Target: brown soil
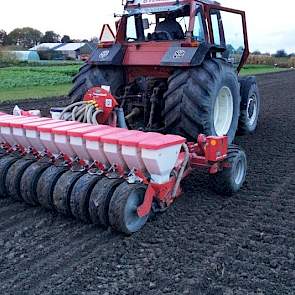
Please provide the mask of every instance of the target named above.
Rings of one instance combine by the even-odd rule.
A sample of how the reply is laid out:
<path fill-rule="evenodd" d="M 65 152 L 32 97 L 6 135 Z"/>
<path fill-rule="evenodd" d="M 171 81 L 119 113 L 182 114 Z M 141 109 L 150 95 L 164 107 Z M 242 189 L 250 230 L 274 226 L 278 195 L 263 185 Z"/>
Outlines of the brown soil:
<path fill-rule="evenodd" d="M 262 114 L 258 130 L 254 136 L 241 137 L 236 140 L 247 152 L 249 163 L 249 172 L 246 185 L 234 198 L 221 198 L 210 190 L 207 176 L 196 172 L 184 183 L 185 193 L 167 212 L 156 217 L 139 233 L 129 237 L 63 217 L 39 207 L 33 208 L 21 203 L 16 203 L 9 199 L 0 200 L 0 294 L 183 294 L 242 294 L 295 294 L 295 127 L 295 72 L 287 72 L 259 76 L 258 80 L 263 101 Z M 44 110 L 53 105 L 63 104 L 64 100 L 60 99 L 56 102 L 48 100 L 19 103 L 26 108 L 40 108 Z M 11 107 L 7 105 L 0 108 L 6 111 Z"/>

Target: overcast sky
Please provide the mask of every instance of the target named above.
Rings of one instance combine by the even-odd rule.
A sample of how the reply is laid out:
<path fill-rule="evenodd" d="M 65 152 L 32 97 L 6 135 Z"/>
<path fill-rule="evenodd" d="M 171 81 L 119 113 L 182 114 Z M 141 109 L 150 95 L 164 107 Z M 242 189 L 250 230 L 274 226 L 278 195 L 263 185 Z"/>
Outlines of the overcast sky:
<path fill-rule="evenodd" d="M 54 0 L 44 1 L 36 0 L 2 0 L 1 6 L 0 27 L 8 32 L 17 27 L 29 26 L 38 29 L 43 32 L 47 30 L 53 30 L 61 35 L 68 34 L 73 38 L 80 39 L 98 36 L 103 23 L 114 23 L 113 13 L 122 11 L 121 0 L 94 0 L 72 1 Z M 280 10 L 280 2 L 267 0 L 220 0 L 223 5 L 244 10 L 246 11 L 247 15 L 250 47 L 252 51 L 258 49 L 264 52 L 274 52 L 279 49 L 285 48 L 289 52 L 295 52 L 295 0 L 284 0 L 282 10 Z"/>

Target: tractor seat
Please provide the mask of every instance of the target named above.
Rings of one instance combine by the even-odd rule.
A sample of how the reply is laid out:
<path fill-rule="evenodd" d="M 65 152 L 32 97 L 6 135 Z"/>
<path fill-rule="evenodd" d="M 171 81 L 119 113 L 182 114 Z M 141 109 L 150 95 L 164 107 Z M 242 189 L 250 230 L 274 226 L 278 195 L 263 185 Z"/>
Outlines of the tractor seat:
<path fill-rule="evenodd" d="M 157 24 L 155 31 L 152 35 L 154 40 L 181 40 L 185 38 L 185 36 L 181 26 L 175 19 L 167 19 Z"/>

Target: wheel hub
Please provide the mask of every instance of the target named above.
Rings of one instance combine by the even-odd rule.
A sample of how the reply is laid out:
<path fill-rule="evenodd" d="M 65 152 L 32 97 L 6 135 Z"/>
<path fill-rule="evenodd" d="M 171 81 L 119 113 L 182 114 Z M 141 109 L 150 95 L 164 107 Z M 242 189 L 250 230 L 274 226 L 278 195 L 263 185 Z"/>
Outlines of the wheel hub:
<path fill-rule="evenodd" d="M 230 129 L 232 123 L 234 106 L 232 93 L 229 87 L 225 86 L 223 86 L 220 90 L 216 99 L 216 101 L 214 107 L 214 126 L 216 134 L 219 136 L 227 135 Z"/>
<path fill-rule="evenodd" d="M 251 95 L 253 96 L 249 99 L 247 107 L 247 115 L 250 125 L 254 124 L 257 114 L 257 100 L 256 95 Z"/>
<path fill-rule="evenodd" d="M 242 181 L 244 176 L 244 169 L 242 160 L 239 160 L 236 165 L 235 174 L 235 182 L 238 186 Z"/>

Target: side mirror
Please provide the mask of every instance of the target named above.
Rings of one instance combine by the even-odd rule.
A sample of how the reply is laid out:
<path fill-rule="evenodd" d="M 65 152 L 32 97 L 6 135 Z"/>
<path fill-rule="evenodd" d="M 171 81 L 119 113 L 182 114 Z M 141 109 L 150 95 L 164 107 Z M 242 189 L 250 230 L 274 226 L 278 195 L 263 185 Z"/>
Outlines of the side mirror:
<path fill-rule="evenodd" d="M 143 26 L 144 30 L 146 30 L 150 28 L 149 20 L 146 18 L 145 18 L 141 21 L 143 21 Z"/>

